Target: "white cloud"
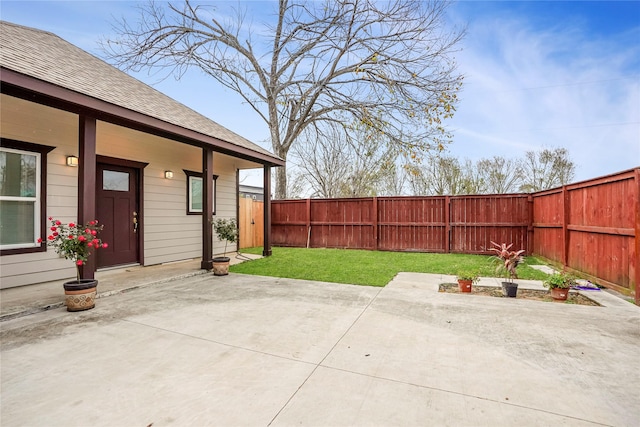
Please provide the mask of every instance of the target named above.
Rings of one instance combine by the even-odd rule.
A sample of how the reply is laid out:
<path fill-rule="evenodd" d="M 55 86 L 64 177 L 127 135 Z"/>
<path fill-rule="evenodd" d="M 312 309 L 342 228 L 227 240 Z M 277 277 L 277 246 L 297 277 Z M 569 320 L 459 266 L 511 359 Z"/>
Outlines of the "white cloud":
<path fill-rule="evenodd" d="M 638 39 L 640 28 L 616 38 L 606 39 L 591 38 L 581 27 L 560 26 L 549 29 L 534 28 L 524 17 L 477 19 L 469 26 L 464 48 L 458 57 L 460 70 L 466 77 L 458 112 L 450 124 L 454 132 L 454 142 L 449 150 L 455 155 L 474 159 L 496 155 L 519 157 L 525 151 L 544 147 L 566 147 L 577 166 L 576 180 L 581 180 L 640 166 L 640 73 L 635 62 L 640 55 L 640 46 L 627 40 Z"/>

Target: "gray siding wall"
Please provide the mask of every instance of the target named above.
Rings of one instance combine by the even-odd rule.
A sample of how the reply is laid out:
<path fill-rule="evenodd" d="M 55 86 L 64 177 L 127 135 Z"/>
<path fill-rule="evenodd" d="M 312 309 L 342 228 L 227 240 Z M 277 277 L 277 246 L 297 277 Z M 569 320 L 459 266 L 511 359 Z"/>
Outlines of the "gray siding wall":
<path fill-rule="evenodd" d="M 102 122 L 97 123 L 97 154 L 106 156 L 148 163 L 144 171 L 144 265 L 151 265 L 201 257 L 201 215 L 186 215 L 187 199 L 187 178 L 182 169 L 201 171 L 202 151 L 198 148 Z M 65 166 L 67 155 L 78 155 L 78 115 L 3 95 L 0 99 L 0 133 L 2 137 L 57 147 L 48 155 L 47 214 L 65 222 L 75 221 L 77 216 L 77 168 Z M 4 256 L 0 257 L 0 287 L 5 288 L 74 277 L 75 269 L 70 261 L 62 259 L 51 248 L 45 252 Z M 216 201 L 216 218 L 236 218 L 236 171 L 241 161 L 229 156 L 214 153 L 214 173 L 218 175 Z M 224 242 L 218 242 L 214 235 L 214 253 L 221 254 L 224 249 Z M 164 179 L 164 170 L 173 170 L 174 179 Z M 236 250 L 235 246 L 229 246 L 228 251 Z"/>

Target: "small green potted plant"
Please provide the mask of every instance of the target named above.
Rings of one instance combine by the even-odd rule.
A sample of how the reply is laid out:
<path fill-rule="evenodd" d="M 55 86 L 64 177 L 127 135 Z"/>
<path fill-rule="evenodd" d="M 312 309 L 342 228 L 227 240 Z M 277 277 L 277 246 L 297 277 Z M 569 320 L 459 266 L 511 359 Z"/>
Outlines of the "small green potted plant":
<path fill-rule="evenodd" d="M 479 282 L 479 275 L 476 270 L 468 269 L 460 269 L 457 274 L 457 279 L 459 287 L 460 292 L 466 293 L 470 293 L 472 290 L 472 284 Z"/>
<path fill-rule="evenodd" d="M 214 275 L 219 276 L 227 275 L 228 273 L 230 258 L 226 256 L 228 243 L 235 243 L 238 239 L 238 232 L 237 223 L 235 218 L 229 219 L 217 219 L 212 222 L 214 231 L 218 237 L 219 240 L 225 240 L 225 248 L 223 256 L 213 258 L 213 269 Z"/>
<path fill-rule="evenodd" d="M 103 228 L 96 219 L 84 225 L 72 223 L 65 224 L 49 216 L 51 224 L 50 233 L 45 244 L 54 248 L 56 252 L 65 258 L 73 261 L 76 267 L 76 280 L 63 283 L 65 294 L 65 301 L 68 311 L 81 311 L 95 308 L 98 280 L 81 278 L 81 267 L 86 264 L 92 249 L 107 248 L 108 244 L 101 241 L 97 236 Z M 43 243 L 43 239 L 39 238 L 37 243 Z"/>
<path fill-rule="evenodd" d="M 567 301 L 569 291 L 572 286 L 576 285 L 576 281 L 574 277 L 564 272 L 559 272 L 548 276 L 546 280 L 542 283 L 545 287 L 549 288 L 552 298 L 557 301 Z"/>
<path fill-rule="evenodd" d="M 495 246 L 489 249 L 497 254 L 493 257 L 498 263 L 497 270 L 503 273 L 505 276 L 506 281 L 502 282 L 503 295 L 509 297 L 516 297 L 517 295 L 518 284 L 512 280 L 518 278 L 516 269 L 525 258 L 521 255 L 526 251 L 523 249 L 515 251 L 510 250 L 513 244 L 506 245 L 505 243 L 499 244 L 492 241 L 490 242 Z"/>

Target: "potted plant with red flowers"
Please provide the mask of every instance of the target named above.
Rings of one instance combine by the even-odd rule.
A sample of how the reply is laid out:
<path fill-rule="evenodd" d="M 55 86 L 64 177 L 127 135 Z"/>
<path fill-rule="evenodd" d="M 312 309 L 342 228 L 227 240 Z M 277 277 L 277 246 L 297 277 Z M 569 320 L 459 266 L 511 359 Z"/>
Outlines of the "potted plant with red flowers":
<path fill-rule="evenodd" d="M 67 282 L 63 284 L 65 291 L 65 300 L 68 311 L 80 311 L 94 308 L 98 281 L 94 279 L 81 279 L 80 269 L 87 261 L 92 249 L 105 248 L 109 245 L 101 241 L 97 236 L 104 226 L 99 225 L 97 220 L 90 221 L 85 225 L 72 223 L 65 224 L 50 217 L 51 225 L 50 229 L 52 233 L 47 239 L 47 245 L 53 247 L 57 253 L 74 262 L 76 266 L 76 280 Z M 43 241 L 40 237 L 37 242 L 41 243 Z"/>
<path fill-rule="evenodd" d="M 495 246 L 489 249 L 496 253 L 495 258 L 498 262 L 498 267 L 497 269 L 505 274 L 506 281 L 502 282 L 503 295 L 509 297 L 516 297 L 518 286 L 512 279 L 518 279 L 516 269 L 518 266 L 524 259 L 522 255 L 525 251 L 524 249 L 515 251 L 510 250 L 513 244 L 506 245 L 504 242 L 500 245 L 492 241 L 490 242 Z"/>
<path fill-rule="evenodd" d="M 230 262 L 230 258 L 226 256 L 227 244 L 236 242 L 238 238 L 238 230 L 235 218 L 229 219 L 218 219 L 212 222 L 214 231 L 220 240 L 225 240 L 225 248 L 223 256 L 213 258 L 213 269 L 214 275 L 219 276 L 227 275 Z"/>

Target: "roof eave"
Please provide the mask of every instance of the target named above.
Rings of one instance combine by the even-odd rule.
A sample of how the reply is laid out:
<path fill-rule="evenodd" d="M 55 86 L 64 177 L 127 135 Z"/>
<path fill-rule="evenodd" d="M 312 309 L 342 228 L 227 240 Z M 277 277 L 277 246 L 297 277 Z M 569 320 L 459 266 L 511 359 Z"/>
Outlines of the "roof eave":
<path fill-rule="evenodd" d="M 15 71 L 4 67 L 0 67 L 0 92 L 21 98 L 79 114 L 83 113 L 93 115 L 97 119 L 175 140 L 190 145 L 205 147 L 210 147 L 214 151 L 273 167 L 284 166 L 285 161 L 274 155 L 268 155 L 189 129 L 95 98 L 74 91 Z"/>

